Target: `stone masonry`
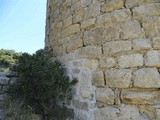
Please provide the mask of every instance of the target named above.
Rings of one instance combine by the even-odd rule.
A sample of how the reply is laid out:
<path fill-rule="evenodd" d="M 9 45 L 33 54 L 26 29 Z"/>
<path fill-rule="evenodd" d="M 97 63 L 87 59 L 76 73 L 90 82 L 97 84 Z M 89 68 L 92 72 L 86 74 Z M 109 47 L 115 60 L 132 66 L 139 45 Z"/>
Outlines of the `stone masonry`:
<path fill-rule="evenodd" d="M 74 90 L 74 98 L 69 107 L 74 109 L 74 120 L 160 120 L 160 0 L 48 0 L 47 3 L 46 30 L 46 34 L 45 45 L 49 52 L 52 60 L 58 59 L 67 67 L 68 74 L 71 78 L 76 77 L 79 81 Z"/>

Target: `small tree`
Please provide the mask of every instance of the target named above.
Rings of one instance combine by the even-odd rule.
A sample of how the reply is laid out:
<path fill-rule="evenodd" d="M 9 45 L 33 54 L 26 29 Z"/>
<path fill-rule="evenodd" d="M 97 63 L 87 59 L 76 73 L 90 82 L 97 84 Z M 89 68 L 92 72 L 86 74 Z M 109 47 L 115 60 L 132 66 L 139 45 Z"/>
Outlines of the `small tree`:
<path fill-rule="evenodd" d="M 51 62 L 45 53 L 44 50 L 40 50 L 35 53 L 35 54 L 31 55 L 27 53 L 22 54 L 19 58 L 17 66 L 14 71 L 17 73 L 18 77 L 16 82 L 9 87 L 8 92 L 8 93 L 11 98 L 11 99 L 16 100 L 23 104 L 23 105 L 32 109 L 34 113 L 36 113 L 42 115 L 43 120 L 47 120 L 50 116 L 54 115 L 55 112 L 57 116 L 61 116 L 61 120 L 66 117 L 61 115 L 65 114 L 64 113 L 60 114 L 59 110 L 64 111 L 65 109 L 65 99 L 71 99 L 71 86 L 75 84 L 78 81 L 75 79 L 71 81 L 66 75 L 66 71 L 60 62 Z"/>

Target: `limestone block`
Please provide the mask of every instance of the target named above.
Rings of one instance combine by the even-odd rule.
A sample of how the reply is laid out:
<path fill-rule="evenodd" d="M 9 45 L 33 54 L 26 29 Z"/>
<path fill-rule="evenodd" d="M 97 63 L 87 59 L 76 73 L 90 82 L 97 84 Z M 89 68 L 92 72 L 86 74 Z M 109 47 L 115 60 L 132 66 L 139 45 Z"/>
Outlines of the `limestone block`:
<path fill-rule="evenodd" d="M 90 7 L 85 8 L 85 19 L 87 19 L 91 17 L 95 17 L 99 15 L 100 13 L 100 9 L 101 7 L 99 3 L 95 3 L 90 5 L 88 6 Z"/>
<path fill-rule="evenodd" d="M 95 120 L 142 120 L 138 109 L 136 106 L 132 105 L 122 105 L 118 107 L 114 107 L 110 106 L 101 108 L 97 108 L 95 112 Z"/>
<path fill-rule="evenodd" d="M 151 3 L 153 4 L 148 4 L 139 6 L 134 8 L 133 11 L 133 15 L 134 19 L 142 19 L 143 17 L 152 16 L 159 16 L 160 14 L 160 3 Z"/>
<path fill-rule="evenodd" d="M 133 73 L 132 78 L 133 76 L 133 83 L 134 87 L 145 88 L 159 88 L 160 86 L 160 76 L 158 70 L 155 68 L 143 68 L 139 69 L 134 72 Z"/>
<path fill-rule="evenodd" d="M 99 46 L 85 46 L 87 47 L 80 48 L 75 51 L 75 58 L 78 59 L 90 58 L 93 59 L 100 58 L 102 53 L 101 47 Z"/>
<path fill-rule="evenodd" d="M 111 23 L 111 17 L 110 13 L 106 13 L 108 14 L 104 14 L 97 17 L 96 24 L 97 26 L 110 25 Z"/>
<path fill-rule="evenodd" d="M 102 58 L 104 59 L 100 59 L 100 67 L 103 68 L 109 68 L 116 67 L 117 64 L 114 58 Z"/>
<path fill-rule="evenodd" d="M 85 15 L 84 10 L 83 8 L 79 10 L 77 12 L 76 10 L 73 16 L 73 23 L 77 23 L 82 21 L 83 20 Z"/>
<path fill-rule="evenodd" d="M 67 28 L 68 26 L 72 25 L 72 16 L 69 17 L 63 21 L 63 28 Z"/>
<path fill-rule="evenodd" d="M 91 97 L 92 92 L 91 87 L 87 86 L 82 86 L 80 89 L 80 93 L 82 97 L 86 99 Z"/>
<path fill-rule="evenodd" d="M 156 119 L 159 120 L 160 118 L 160 109 L 156 109 Z"/>
<path fill-rule="evenodd" d="M 108 56 L 113 55 L 120 53 L 129 51 L 130 49 L 131 51 L 131 41 L 112 41 L 110 42 L 106 42 L 103 46 L 104 55 Z"/>
<path fill-rule="evenodd" d="M 121 97 L 122 101 L 126 103 L 133 104 L 146 105 L 150 104 L 151 105 L 156 104 L 160 104 L 160 100 L 159 102 L 160 96 L 160 91 L 150 90 L 122 90 Z"/>
<path fill-rule="evenodd" d="M 124 1 L 122 0 L 106 0 L 106 2 L 102 7 L 102 11 L 105 12 L 111 12 L 111 11 L 119 9 L 124 7 Z"/>
<path fill-rule="evenodd" d="M 70 36 L 68 41 L 67 48 L 67 52 L 70 52 L 75 50 L 83 46 L 83 40 L 81 38 L 82 34 L 81 33 L 77 33 L 79 34 L 76 34 L 72 36 Z"/>
<path fill-rule="evenodd" d="M 159 0 L 126 0 L 125 5 L 127 8 L 131 8 L 137 6 L 148 3 L 159 2 Z"/>
<path fill-rule="evenodd" d="M 97 20 L 95 18 L 91 18 L 82 22 L 81 23 L 81 29 L 84 29 L 91 26 L 95 24 L 95 20 Z"/>
<path fill-rule="evenodd" d="M 62 38 L 64 38 L 75 33 L 79 32 L 80 30 L 80 25 L 79 24 L 75 24 L 70 26 L 69 27 L 62 31 Z"/>
<path fill-rule="evenodd" d="M 142 37 L 144 36 L 144 31 L 141 27 L 139 22 L 136 20 L 130 20 L 126 21 L 123 25 L 122 23 L 122 27 L 121 38 L 124 39 L 129 39 L 133 38 Z"/>
<path fill-rule="evenodd" d="M 81 102 L 78 100 L 73 100 L 73 105 L 77 108 L 84 110 L 88 110 L 88 106 L 89 107 L 87 102 Z"/>
<path fill-rule="evenodd" d="M 137 51 L 142 50 L 146 50 L 152 48 L 151 44 L 151 40 L 146 38 L 138 38 L 140 39 L 133 40 L 133 49 L 135 50 L 139 50 Z"/>
<path fill-rule="evenodd" d="M 130 19 L 131 19 L 131 14 L 130 9 L 124 9 L 120 10 L 116 10 L 112 12 L 111 13 L 111 19 L 112 23 L 116 22 L 117 23 L 121 23 L 126 21 Z"/>
<path fill-rule="evenodd" d="M 97 88 L 96 91 L 96 97 L 97 101 L 102 102 L 106 104 L 112 104 L 113 106 L 115 98 L 114 91 L 112 89 L 106 88 Z"/>
<path fill-rule="evenodd" d="M 85 7 L 91 4 L 92 0 L 81 0 L 81 3 L 82 7 Z"/>
<path fill-rule="evenodd" d="M 81 59 L 73 61 L 73 66 L 75 67 L 79 67 L 93 69 L 97 69 L 99 65 L 99 63 L 97 59 Z"/>
<path fill-rule="evenodd" d="M 154 37 L 153 40 L 153 48 L 156 49 L 160 49 L 160 37 Z"/>
<path fill-rule="evenodd" d="M 127 69 L 109 69 L 111 70 L 106 70 L 105 75 L 107 87 L 108 86 L 112 88 L 127 88 L 131 86 L 131 70 Z"/>
<path fill-rule="evenodd" d="M 122 55 L 118 57 L 118 63 L 121 68 L 135 67 L 142 66 L 143 66 L 143 55 L 141 54 L 132 54 L 128 55 Z"/>
<path fill-rule="evenodd" d="M 143 26 L 146 36 L 146 37 L 151 38 L 156 37 L 154 36 L 158 36 L 159 32 L 159 30 L 158 25 L 159 27 L 159 22 L 158 17 L 145 17 L 143 20 L 142 26 Z"/>
<path fill-rule="evenodd" d="M 98 87 L 106 85 L 105 84 L 103 71 L 97 70 L 93 72 L 92 77 L 92 83 L 96 86 Z"/>
<path fill-rule="evenodd" d="M 160 51 L 152 50 L 148 51 L 147 50 L 145 62 L 145 66 L 154 67 L 160 67 Z"/>
<path fill-rule="evenodd" d="M 81 3 L 82 2 L 79 1 L 75 2 L 73 5 L 72 3 L 71 9 L 71 13 L 72 13 L 81 9 L 82 7 Z"/>
<path fill-rule="evenodd" d="M 90 71 L 87 69 L 82 69 L 79 76 L 79 83 L 83 86 L 87 86 L 85 85 L 91 86 L 92 85 L 91 82 L 92 76 L 91 75 L 91 71 Z"/>

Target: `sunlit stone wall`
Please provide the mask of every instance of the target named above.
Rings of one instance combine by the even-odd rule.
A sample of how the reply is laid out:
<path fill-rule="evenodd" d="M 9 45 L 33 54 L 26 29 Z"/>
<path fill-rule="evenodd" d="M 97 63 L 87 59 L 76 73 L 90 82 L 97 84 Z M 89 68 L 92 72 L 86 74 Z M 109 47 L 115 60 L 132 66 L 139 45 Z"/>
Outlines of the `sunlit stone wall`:
<path fill-rule="evenodd" d="M 160 120 L 160 40 L 160 0 L 48 0 L 47 6 L 46 27 L 46 35 L 45 44 L 50 53 L 50 57 L 54 60 L 57 59 L 61 60 L 67 69 L 69 76 L 78 78 L 79 82 L 75 87 L 74 95 L 74 99 L 69 106 L 74 109 L 75 120 Z"/>

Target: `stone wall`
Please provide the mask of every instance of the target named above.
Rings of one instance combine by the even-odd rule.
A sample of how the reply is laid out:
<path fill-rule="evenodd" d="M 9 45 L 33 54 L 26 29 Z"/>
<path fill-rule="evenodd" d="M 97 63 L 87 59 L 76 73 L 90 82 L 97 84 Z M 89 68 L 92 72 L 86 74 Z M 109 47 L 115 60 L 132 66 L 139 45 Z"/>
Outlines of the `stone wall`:
<path fill-rule="evenodd" d="M 78 78 L 79 82 L 75 87 L 74 95 L 74 99 L 69 107 L 74 108 L 75 120 L 160 120 L 160 62 L 160 0 L 48 0 L 47 7 L 46 30 L 46 37 L 45 44 L 50 53 L 51 59 L 59 59 L 65 64 L 68 71 L 69 76 Z"/>

